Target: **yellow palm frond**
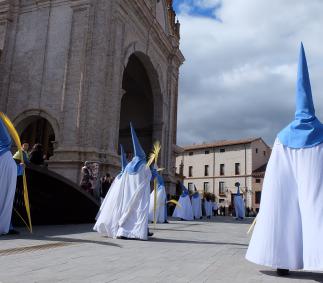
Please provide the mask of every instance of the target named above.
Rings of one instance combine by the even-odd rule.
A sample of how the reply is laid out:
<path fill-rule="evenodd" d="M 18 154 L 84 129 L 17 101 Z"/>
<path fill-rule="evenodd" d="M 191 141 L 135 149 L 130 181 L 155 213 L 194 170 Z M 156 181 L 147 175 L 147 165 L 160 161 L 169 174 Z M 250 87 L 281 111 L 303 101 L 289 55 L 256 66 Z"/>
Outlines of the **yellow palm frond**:
<path fill-rule="evenodd" d="M 181 207 L 179 208 L 183 207 L 179 204 L 179 202 L 173 199 L 168 201 L 167 202 L 167 203 L 171 203 L 176 204 L 174 205 Z"/>
<path fill-rule="evenodd" d="M 253 229 L 257 221 L 257 216 L 252 223 L 250 227 L 247 232 L 248 235 Z"/>
<path fill-rule="evenodd" d="M 152 152 L 149 156 L 148 162 L 147 163 L 147 167 L 150 167 L 154 162 L 157 166 L 157 162 L 158 158 L 161 148 L 160 142 L 158 141 L 157 141 L 153 144 L 153 148 Z"/>

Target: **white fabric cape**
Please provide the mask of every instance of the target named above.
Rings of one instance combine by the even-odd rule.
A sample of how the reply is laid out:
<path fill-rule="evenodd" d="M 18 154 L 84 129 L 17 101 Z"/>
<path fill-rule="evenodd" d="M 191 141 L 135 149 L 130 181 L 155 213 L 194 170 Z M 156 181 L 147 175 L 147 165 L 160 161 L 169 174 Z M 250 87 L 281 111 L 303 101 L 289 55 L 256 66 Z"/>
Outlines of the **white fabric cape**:
<path fill-rule="evenodd" d="M 193 217 L 194 215 L 195 219 L 199 219 L 202 215 L 202 211 L 201 200 L 200 195 L 196 198 L 192 197 L 191 201 L 192 203 Z"/>
<path fill-rule="evenodd" d="M 176 217 L 181 218 L 185 220 L 193 220 L 193 211 L 190 199 L 190 198 L 188 195 L 184 197 L 180 196 L 178 202 L 180 205 L 179 207 L 177 204 L 173 213 L 173 217 Z"/>
<path fill-rule="evenodd" d="M 13 203 L 15 194 L 17 177 L 17 166 L 12 156 L 11 152 L 9 151 L 0 156 L 0 234 L 8 234 L 10 226 L 13 207 Z"/>
<path fill-rule="evenodd" d="M 234 203 L 235 213 L 237 218 L 244 218 L 245 216 L 245 208 L 244 201 L 241 195 L 238 195 L 234 196 Z"/>
<path fill-rule="evenodd" d="M 157 198 L 156 215 L 156 219 L 157 223 L 163 223 L 166 221 L 165 216 L 166 195 L 165 187 L 161 185 L 157 188 Z M 154 189 L 150 195 L 149 217 L 149 221 L 153 222 L 154 220 L 154 197 L 155 191 Z"/>
<path fill-rule="evenodd" d="M 118 223 L 121 217 L 122 213 L 122 205 L 124 194 L 125 187 L 124 186 L 124 182 L 125 178 L 121 178 L 124 176 L 119 177 L 115 178 L 107 194 L 102 203 L 99 211 L 96 217 L 97 221 L 93 229 L 102 234 L 111 238 L 115 238 L 118 230 Z"/>
<path fill-rule="evenodd" d="M 323 247 L 322 243 L 323 235 L 323 158 L 323 143 L 310 148 L 296 149 L 292 149 L 284 146 L 276 139 L 266 171 L 262 193 L 260 209 L 255 227 L 246 256 L 248 260 L 261 265 L 269 266 L 275 268 L 292 269 L 323 270 Z"/>
<path fill-rule="evenodd" d="M 205 200 L 204 203 L 205 210 L 206 216 L 212 216 L 213 205 L 212 205 L 211 201 L 209 201 Z"/>
<path fill-rule="evenodd" d="M 148 222 L 149 199 L 150 189 L 150 183 L 151 173 L 144 163 L 135 174 L 130 174 L 126 171 L 121 175 L 120 179 L 116 178 L 102 204 L 94 229 L 100 233 L 109 237 L 115 238 L 119 236 L 138 239 L 147 240 Z"/>

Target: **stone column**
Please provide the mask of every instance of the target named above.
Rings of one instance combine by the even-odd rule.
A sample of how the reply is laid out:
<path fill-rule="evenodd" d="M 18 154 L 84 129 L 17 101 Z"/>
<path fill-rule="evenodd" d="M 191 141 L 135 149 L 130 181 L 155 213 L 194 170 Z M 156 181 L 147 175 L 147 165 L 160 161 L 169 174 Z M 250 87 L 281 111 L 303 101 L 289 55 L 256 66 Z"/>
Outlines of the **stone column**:
<path fill-rule="evenodd" d="M 19 0 L 0 0 L 0 48 L 1 52 L 0 69 L 0 111 L 5 111 L 3 112 L 8 113 L 7 105 L 9 92 L 9 86 L 12 64 L 13 57 L 15 46 L 16 31 L 17 27 L 18 16 L 17 16 L 19 9 Z"/>
<path fill-rule="evenodd" d="M 62 104 L 60 122 L 60 133 L 58 147 L 53 158 L 50 163 L 50 167 L 57 172 L 76 182 L 79 182 L 81 164 L 84 158 L 80 137 L 81 129 L 84 125 L 81 123 L 82 119 L 82 102 L 86 93 L 84 86 L 87 79 L 86 75 L 86 51 L 89 33 L 90 8 L 91 10 L 90 0 L 70 0 L 70 5 L 73 11 L 71 25 L 70 40 L 64 89 L 62 93 Z"/>

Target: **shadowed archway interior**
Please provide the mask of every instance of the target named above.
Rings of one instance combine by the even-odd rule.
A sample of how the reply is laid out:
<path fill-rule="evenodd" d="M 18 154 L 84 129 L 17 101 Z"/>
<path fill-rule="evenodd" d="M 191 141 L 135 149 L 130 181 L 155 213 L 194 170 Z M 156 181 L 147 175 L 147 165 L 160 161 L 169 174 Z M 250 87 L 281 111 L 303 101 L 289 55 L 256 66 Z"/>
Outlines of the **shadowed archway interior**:
<path fill-rule="evenodd" d="M 26 142 L 30 144 L 30 150 L 35 143 L 41 143 L 44 149 L 44 153 L 47 159 L 53 155 L 53 142 L 55 142 L 55 134 L 53 128 L 47 119 L 37 116 L 32 116 L 27 118 L 20 123 L 20 128 L 23 129 L 20 136 L 22 143 Z"/>
<path fill-rule="evenodd" d="M 129 123 L 132 122 L 141 144 L 147 155 L 148 155 L 151 150 L 153 141 L 154 109 L 153 93 L 150 81 L 145 68 L 140 59 L 134 54 L 130 56 L 130 57 L 123 75 L 122 87 L 124 92 L 121 102 L 119 137 L 119 144 L 123 145 L 126 152 L 131 155 L 133 150 L 132 147 L 131 136 Z"/>

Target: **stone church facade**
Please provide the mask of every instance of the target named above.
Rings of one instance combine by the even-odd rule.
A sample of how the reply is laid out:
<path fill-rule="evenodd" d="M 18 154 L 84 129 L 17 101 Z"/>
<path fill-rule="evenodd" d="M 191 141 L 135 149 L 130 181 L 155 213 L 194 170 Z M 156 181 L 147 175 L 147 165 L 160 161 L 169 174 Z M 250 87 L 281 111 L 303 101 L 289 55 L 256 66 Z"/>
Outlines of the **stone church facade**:
<path fill-rule="evenodd" d="M 172 0 L 0 0 L 0 49 L 1 53 L 0 76 L 0 110 L 8 114 L 15 124 L 22 139 L 32 144 L 39 142 L 43 144 L 48 158 L 49 168 L 77 183 L 80 178 L 80 168 L 85 160 L 99 161 L 103 172 L 116 173 L 119 169 L 119 143 L 123 144 L 127 152 L 132 153 L 129 124 L 131 120 L 148 155 L 154 141 L 159 140 L 162 145 L 160 162 L 166 182 L 170 188 L 174 187 L 175 173 L 175 155 L 179 67 L 185 60 L 179 48 L 179 23 L 175 23 L 175 13 L 172 6 Z"/>

